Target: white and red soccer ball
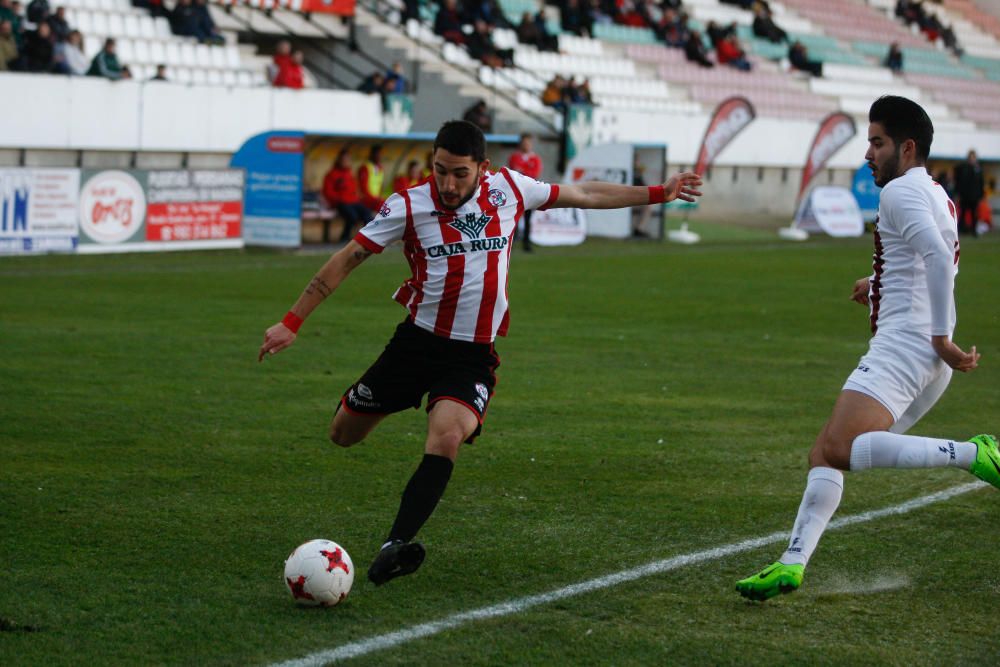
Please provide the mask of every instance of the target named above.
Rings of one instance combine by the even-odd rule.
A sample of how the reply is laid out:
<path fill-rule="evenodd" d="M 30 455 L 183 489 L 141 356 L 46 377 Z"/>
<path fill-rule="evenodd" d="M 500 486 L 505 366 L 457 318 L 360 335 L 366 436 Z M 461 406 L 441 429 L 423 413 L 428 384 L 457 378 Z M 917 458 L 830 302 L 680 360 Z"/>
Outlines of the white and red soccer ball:
<path fill-rule="evenodd" d="M 335 606 L 346 598 L 351 588 L 354 577 L 354 569 L 353 564 L 346 550 L 334 542 L 322 539 L 316 539 L 305 543 L 296 548 L 285 561 L 284 578 L 286 586 L 297 603 L 309 606 Z"/>

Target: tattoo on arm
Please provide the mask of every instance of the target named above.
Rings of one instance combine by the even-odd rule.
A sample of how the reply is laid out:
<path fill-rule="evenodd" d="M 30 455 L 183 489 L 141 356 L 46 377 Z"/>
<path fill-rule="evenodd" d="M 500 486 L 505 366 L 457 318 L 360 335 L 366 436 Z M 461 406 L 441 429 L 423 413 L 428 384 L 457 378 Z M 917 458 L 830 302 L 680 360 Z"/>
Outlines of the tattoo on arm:
<path fill-rule="evenodd" d="M 317 276 L 313 278 L 306 290 L 306 293 L 311 295 L 318 292 L 323 298 L 328 297 L 333 291 L 322 278 Z"/>
<path fill-rule="evenodd" d="M 353 257 L 356 261 L 360 262 L 371 256 L 373 253 L 365 248 L 360 250 L 354 250 Z"/>

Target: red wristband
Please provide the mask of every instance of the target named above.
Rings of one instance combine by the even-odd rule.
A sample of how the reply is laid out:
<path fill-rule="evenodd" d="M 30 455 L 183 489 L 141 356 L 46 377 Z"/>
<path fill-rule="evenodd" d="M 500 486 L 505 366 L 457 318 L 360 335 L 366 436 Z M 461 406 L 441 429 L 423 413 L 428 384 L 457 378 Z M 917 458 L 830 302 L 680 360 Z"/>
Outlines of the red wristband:
<path fill-rule="evenodd" d="M 297 333 L 303 322 L 303 319 L 295 314 L 290 310 L 284 317 L 281 323 L 293 333 Z"/>
<path fill-rule="evenodd" d="M 664 186 L 661 185 L 657 186 L 648 186 L 649 194 L 649 204 L 658 204 L 665 203 L 666 200 L 665 195 L 665 190 Z"/>

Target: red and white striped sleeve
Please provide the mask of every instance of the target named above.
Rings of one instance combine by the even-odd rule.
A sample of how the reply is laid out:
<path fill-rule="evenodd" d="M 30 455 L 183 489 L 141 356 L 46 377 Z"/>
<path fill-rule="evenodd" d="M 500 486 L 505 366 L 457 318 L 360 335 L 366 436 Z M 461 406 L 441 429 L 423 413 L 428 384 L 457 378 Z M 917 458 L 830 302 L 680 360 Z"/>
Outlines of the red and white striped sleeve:
<path fill-rule="evenodd" d="M 558 197 L 559 191 L 559 185 L 545 183 L 526 176 L 514 170 L 507 170 L 514 184 L 523 197 L 525 210 L 543 210 L 553 205 Z"/>
<path fill-rule="evenodd" d="M 387 246 L 394 242 L 402 239 L 406 226 L 407 212 L 404 198 L 398 193 L 393 193 L 384 203 L 373 219 L 367 224 L 355 235 L 354 240 L 371 252 L 380 253 Z"/>

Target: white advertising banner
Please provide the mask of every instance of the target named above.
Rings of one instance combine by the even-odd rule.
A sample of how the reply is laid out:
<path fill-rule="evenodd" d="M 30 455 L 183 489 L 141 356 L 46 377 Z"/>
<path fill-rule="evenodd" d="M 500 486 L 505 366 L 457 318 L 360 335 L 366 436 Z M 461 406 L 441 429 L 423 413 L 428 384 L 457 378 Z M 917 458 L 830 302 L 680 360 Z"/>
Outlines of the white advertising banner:
<path fill-rule="evenodd" d="M 18 254 L 74 251 L 78 242 L 78 223 L 77 212 L 80 173 L 78 169 L 39 169 L 14 168 L 0 170 L 0 254 Z"/>
<path fill-rule="evenodd" d="M 567 167 L 566 182 L 577 183 L 592 181 L 600 181 L 628 185 L 632 184 L 632 172 L 634 147 L 630 144 L 604 144 L 587 146 L 579 151 L 572 159 Z M 631 209 L 589 210 L 586 219 L 586 231 L 587 235 L 619 238 L 631 237 Z M 535 224 L 534 216 L 531 223 Z"/>
<path fill-rule="evenodd" d="M 586 238 L 586 219 L 583 209 L 567 209 L 563 208 L 538 211 L 532 212 L 531 225 L 531 243 L 542 246 L 571 245 L 580 245 Z"/>
<path fill-rule="evenodd" d="M 864 233 L 864 220 L 856 199 L 849 189 L 836 186 L 820 186 L 811 190 L 800 206 L 795 218 L 795 227 L 810 232 L 823 232 L 834 237 L 858 237 Z"/>

